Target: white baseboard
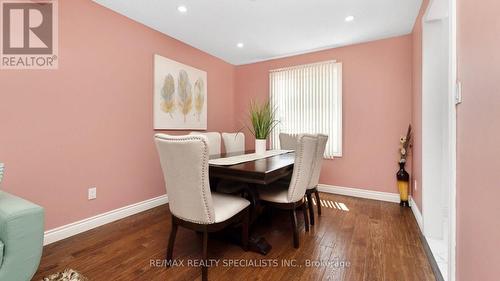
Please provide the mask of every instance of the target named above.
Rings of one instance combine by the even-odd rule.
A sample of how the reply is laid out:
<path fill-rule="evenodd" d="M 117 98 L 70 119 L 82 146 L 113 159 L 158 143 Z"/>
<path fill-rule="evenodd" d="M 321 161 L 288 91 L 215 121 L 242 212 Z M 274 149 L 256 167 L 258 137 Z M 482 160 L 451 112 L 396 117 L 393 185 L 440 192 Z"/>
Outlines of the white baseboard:
<path fill-rule="evenodd" d="M 123 207 L 85 219 L 59 227 L 46 231 L 44 235 L 44 246 L 72 236 L 115 221 L 141 212 L 168 203 L 168 198 L 166 194 L 161 196 L 133 204 Z"/>
<path fill-rule="evenodd" d="M 362 198 L 383 201 L 396 203 L 400 203 L 400 196 L 398 193 L 394 193 L 374 191 L 369 190 L 352 188 L 335 186 L 323 184 L 318 184 L 318 190 L 322 192 L 343 195 Z"/>
<path fill-rule="evenodd" d="M 423 218 L 421 213 L 419 209 L 418 210 L 418 206 L 411 196 L 410 198 L 410 205 L 415 218 L 419 227 L 421 232 L 423 233 Z"/>
<path fill-rule="evenodd" d="M 44 245 L 47 245 L 106 224 L 150 209 L 164 204 L 168 203 L 168 198 L 166 194 L 161 196 L 130 205 L 101 214 L 85 219 L 59 227 L 46 231 L 44 237 Z M 320 184 L 317 189 L 322 192 L 362 198 L 389 202 L 398 203 L 401 201 L 398 193 L 391 193 L 344 187 Z M 422 230 L 422 216 L 413 198 L 410 198 L 410 204 L 414 215 L 421 230 Z"/>
<path fill-rule="evenodd" d="M 376 200 L 396 203 L 400 203 L 400 197 L 398 193 L 393 193 L 374 191 L 362 189 L 351 188 L 335 186 L 323 184 L 318 184 L 318 190 L 322 192 L 342 195 Z M 416 220 L 420 230 L 423 234 L 423 218 L 421 213 L 416 203 L 412 197 L 410 197 L 409 203 L 413 214 Z"/>

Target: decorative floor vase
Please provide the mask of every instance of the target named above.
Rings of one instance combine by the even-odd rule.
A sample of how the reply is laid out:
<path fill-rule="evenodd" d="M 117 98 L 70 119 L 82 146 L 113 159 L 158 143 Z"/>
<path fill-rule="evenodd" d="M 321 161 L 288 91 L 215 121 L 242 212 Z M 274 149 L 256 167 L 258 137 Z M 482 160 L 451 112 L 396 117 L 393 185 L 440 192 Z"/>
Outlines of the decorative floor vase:
<path fill-rule="evenodd" d="M 266 152 L 267 140 L 265 139 L 256 139 L 255 142 L 255 153 L 258 154 L 264 154 Z"/>
<path fill-rule="evenodd" d="M 399 163 L 400 168 L 396 175 L 397 177 L 397 183 L 400 195 L 400 206 L 409 207 L 408 196 L 409 198 L 409 174 L 406 172 L 405 167 L 405 163 L 403 162 L 404 163 Z"/>

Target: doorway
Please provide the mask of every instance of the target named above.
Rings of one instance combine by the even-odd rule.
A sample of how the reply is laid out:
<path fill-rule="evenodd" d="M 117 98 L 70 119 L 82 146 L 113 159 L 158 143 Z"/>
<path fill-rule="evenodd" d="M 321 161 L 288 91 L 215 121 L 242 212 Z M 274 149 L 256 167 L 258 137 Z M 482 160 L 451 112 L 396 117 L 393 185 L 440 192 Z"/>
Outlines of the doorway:
<path fill-rule="evenodd" d="M 455 280 L 454 264 L 455 234 L 455 197 L 456 121 L 455 96 L 456 66 L 455 0 L 431 0 L 422 22 L 423 27 L 422 54 L 422 161 L 422 199 L 423 233 L 430 247 L 444 280 Z"/>

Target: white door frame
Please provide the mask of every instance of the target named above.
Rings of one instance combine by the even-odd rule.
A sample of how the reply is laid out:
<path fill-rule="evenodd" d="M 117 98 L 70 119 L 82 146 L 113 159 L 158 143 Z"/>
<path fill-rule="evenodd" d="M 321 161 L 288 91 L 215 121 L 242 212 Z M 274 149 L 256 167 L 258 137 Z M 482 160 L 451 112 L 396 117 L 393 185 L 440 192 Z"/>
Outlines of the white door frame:
<path fill-rule="evenodd" d="M 461 100 L 458 100 L 457 97 L 461 96 L 458 80 L 457 53 L 457 0 L 449 0 L 450 34 L 450 82 L 449 80 L 451 92 L 449 95 L 450 101 L 450 114 L 449 118 L 450 126 L 450 157 L 450 164 L 451 170 L 450 178 L 449 211 L 449 240 L 448 251 L 449 255 L 448 266 L 448 281 L 456 281 L 456 186 L 457 170 L 456 166 L 457 158 L 457 135 L 456 131 L 457 125 L 457 114 L 456 107 Z"/>
<path fill-rule="evenodd" d="M 447 198 L 443 198 L 448 200 L 448 208 L 447 212 L 448 220 L 448 271 L 447 276 L 442 276 L 447 280 L 452 281 L 456 281 L 456 159 L 457 155 L 456 144 L 456 106 L 457 102 L 456 98 L 459 87 L 457 81 L 457 23 L 456 0 L 431 0 L 422 22 L 422 31 L 428 21 L 437 20 L 448 18 L 449 24 L 449 64 L 448 69 L 449 75 L 448 80 L 448 99 L 447 103 L 448 109 L 448 134 L 447 139 L 449 140 L 448 153 L 449 159 L 445 159 L 449 168 L 449 172 L 447 176 L 449 184 L 449 190 Z M 425 212 L 425 204 L 424 200 L 425 196 L 423 194 L 423 208 L 422 212 L 424 223 L 426 219 L 425 216 L 429 216 L 429 212 Z M 424 184 L 422 187 L 422 193 L 426 193 L 425 188 Z M 424 225 L 423 234 L 429 233 L 425 229 L 425 222 Z M 422 161 L 422 165 L 425 165 L 426 161 Z M 421 106 L 426 106 L 423 102 Z M 422 124 L 425 124 L 422 119 Z"/>

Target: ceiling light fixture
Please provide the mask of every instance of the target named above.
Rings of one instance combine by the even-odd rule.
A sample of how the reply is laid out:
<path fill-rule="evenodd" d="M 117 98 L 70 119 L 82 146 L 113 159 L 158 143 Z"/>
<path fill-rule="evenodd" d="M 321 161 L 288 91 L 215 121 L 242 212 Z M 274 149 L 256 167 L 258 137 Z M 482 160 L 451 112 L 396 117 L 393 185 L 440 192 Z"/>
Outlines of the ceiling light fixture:
<path fill-rule="evenodd" d="M 240 42 L 240 43 L 237 44 L 238 49 L 239 48 L 243 48 L 244 46 L 244 44 Z"/>
<path fill-rule="evenodd" d="M 183 5 L 179 6 L 178 5 L 177 10 L 181 13 L 186 13 L 187 11 L 187 7 Z"/>
<path fill-rule="evenodd" d="M 354 21 L 355 17 L 351 15 L 352 16 L 347 16 L 345 19 L 346 22 L 350 22 Z"/>

